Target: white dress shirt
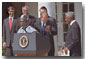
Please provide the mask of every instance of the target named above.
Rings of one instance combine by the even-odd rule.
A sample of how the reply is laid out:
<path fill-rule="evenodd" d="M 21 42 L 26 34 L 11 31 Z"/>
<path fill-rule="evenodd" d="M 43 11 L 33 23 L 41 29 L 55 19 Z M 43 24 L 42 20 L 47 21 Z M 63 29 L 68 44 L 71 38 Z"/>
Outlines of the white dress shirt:
<path fill-rule="evenodd" d="M 41 20 L 41 27 L 42 27 L 44 22 Z M 46 23 L 43 25 L 46 26 Z"/>
<path fill-rule="evenodd" d="M 71 20 L 70 27 L 75 21 L 77 20 L 73 20 L 72 22 Z"/>
<path fill-rule="evenodd" d="M 12 22 L 13 22 L 13 18 L 15 17 L 10 17 L 9 15 L 9 21 L 10 23 L 10 18 L 12 18 Z"/>

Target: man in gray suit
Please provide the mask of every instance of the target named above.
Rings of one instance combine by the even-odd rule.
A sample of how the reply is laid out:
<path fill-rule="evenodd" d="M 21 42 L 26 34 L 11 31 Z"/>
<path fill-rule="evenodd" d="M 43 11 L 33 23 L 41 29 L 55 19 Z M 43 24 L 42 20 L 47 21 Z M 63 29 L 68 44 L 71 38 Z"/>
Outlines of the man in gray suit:
<path fill-rule="evenodd" d="M 24 6 L 22 7 L 22 11 L 23 15 L 22 13 L 21 18 L 25 15 L 27 16 L 27 26 L 29 26 L 29 25 L 33 27 L 35 22 L 36 22 L 36 18 L 33 16 L 28 14 L 30 13 L 28 12 L 29 10 L 28 6 Z"/>
<path fill-rule="evenodd" d="M 4 18 L 3 29 L 3 36 L 4 42 L 3 43 L 3 47 L 6 48 L 6 52 L 7 56 L 13 56 L 12 45 L 13 40 L 13 36 L 14 32 L 18 31 L 16 29 L 17 24 L 16 23 L 16 19 L 14 19 L 14 10 L 15 12 L 14 7 L 10 6 L 8 8 L 9 17 L 5 19 Z"/>
<path fill-rule="evenodd" d="M 53 35 L 56 35 L 57 33 L 56 27 L 55 27 L 53 22 L 49 20 L 48 21 L 48 16 L 47 12 L 43 12 L 39 15 L 41 15 L 41 18 L 38 18 L 38 19 L 34 25 L 37 30 L 38 30 L 40 34 L 45 35 L 49 37 L 50 37 L 51 48 L 48 54 L 48 56 L 54 56 L 54 46 Z"/>
<path fill-rule="evenodd" d="M 65 45 L 61 47 L 63 48 L 60 49 L 64 50 L 63 49 L 67 52 L 67 49 L 70 50 L 70 56 L 81 56 L 81 35 L 80 28 L 76 20 L 74 20 L 74 16 L 75 17 L 73 12 L 67 12 L 65 15 L 65 21 L 70 25 L 68 30 L 67 33 L 66 37 L 65 38 Z"/>

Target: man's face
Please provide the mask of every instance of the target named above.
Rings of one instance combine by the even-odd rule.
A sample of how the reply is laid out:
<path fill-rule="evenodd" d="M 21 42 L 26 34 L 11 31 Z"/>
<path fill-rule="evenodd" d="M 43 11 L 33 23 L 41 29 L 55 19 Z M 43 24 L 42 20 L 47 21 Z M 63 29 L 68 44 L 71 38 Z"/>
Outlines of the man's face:
<path fill-rule="evenodd" d="M 13 9 L 9 9 L 9 11 L 8 12 L 10 17 L 13 17 L 14 15 L 14 10 Z"/>
<path fill-rule="evenodd" d="M 25 20 L 23 19 L 21 20 L 20 21 L 20 26 L 24 26 L 25 24 Z"/>
<path fill-rule="evenodd" d="M 41 19 L 43 22 L 47 22 L 48 18 L 48 15 L 43 15 Z"/>
<path fill-rule="evenodd" d="M 44 9 L 40 9 L 40 13 L 44 12 L 48 12 Z"/>
<path fill-rule="evenodd" d="M 65 15 L 65 20 L 69 25 L 71 21 L 71 17 L 70 19 L 69 17 Z"/>
<path fill-rule="evenodd" d="M 28 8 L 23 8 L 22 13 L 28 15 Z"/>

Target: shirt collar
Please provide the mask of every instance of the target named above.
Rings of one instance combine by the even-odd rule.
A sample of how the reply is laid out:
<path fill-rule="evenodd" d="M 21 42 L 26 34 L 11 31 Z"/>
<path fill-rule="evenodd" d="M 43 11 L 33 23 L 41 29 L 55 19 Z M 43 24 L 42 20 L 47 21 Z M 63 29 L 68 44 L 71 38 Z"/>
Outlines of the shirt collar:
<path fill-rule="evenodd" d="M 10 17 L 9 15 L 9 18 L 14 18 L 14 16 Z"/>
<path fill-rule="evenodd" d="M 10 22 L 10 18 L 12 18 L 12 23 L 13 21 L 14 16 L 12 17 L 9 16 L 9 20 Z"/>
<path fill-rule="evenodd" d="M 73 20 L 72 22 L 71 20 L 70 27 L 75 21 L 77 20 Z"/>
<path fill-rule="evenodd" d="M 41 19 L 41 26 L 43 26 L 43 23 L 44 23 Z M 46 22 L 44 25 L 45 26 L 46 26 Z"/>

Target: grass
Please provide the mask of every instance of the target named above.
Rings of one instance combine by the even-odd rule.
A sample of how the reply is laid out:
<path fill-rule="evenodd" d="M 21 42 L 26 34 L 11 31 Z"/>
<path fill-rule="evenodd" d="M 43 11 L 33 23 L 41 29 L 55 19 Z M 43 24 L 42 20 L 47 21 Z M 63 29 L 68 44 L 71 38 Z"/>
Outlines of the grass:
<path fill-rule="evenodd" d="M 3 46 L 2 47 L 2 56 L 6 56 L 6 48 L 3 48 Z M 2 45 L 3 45 L 3 38 L 2 40 Z"/>
<path fill-rule="evenodd" d="M 2 56 L 6 56 L 6 48 L 3 48 L 2 46 Z"/>

